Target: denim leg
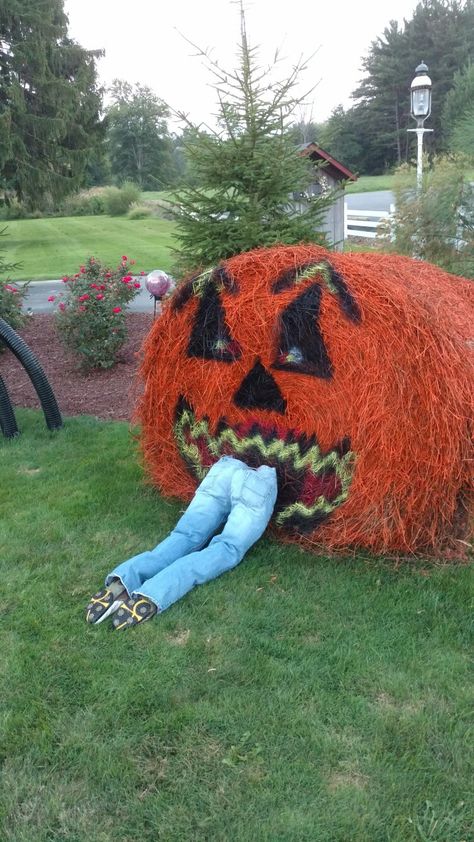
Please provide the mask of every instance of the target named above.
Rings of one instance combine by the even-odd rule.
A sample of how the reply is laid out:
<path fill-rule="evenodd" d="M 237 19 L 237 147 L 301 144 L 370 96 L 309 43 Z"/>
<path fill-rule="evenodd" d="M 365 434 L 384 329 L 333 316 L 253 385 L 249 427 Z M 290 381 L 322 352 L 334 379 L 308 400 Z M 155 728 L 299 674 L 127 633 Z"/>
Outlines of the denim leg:
<path fill-rule="evenodd" d="M 223 457 L 215 463 L 199 486 L 190 504 L 170 534 L 152 550 L 141 553 L 120 564 L 108 574 L 105 581 L 107 586 L 114 578 L 119 578 L 129 595 L 138 588 L 177 559 L 205 546 L 209 539 L 225 520 L 231 508 L 231 481 L 234 473 L 242 470 L 242 462 L 231 457 Z"/>
<path fill-rule="evenodd" d="M 275 469 L 268 466 L 262 466 L 256 471 L 243 465 L 242 469 L 234 472 L 231 479 L 231 493 L 232 509 L 222 533 L 214 537 L 206 548 L 178 559 L 137 588 L 137 593 L 150 598 L 157 606 L 159 611 L 163 611 L 196 585 L 205 583 L 237 565 L 247 551 L 262 535 L 271 517 L 277 496 L 277 482 Z"/>

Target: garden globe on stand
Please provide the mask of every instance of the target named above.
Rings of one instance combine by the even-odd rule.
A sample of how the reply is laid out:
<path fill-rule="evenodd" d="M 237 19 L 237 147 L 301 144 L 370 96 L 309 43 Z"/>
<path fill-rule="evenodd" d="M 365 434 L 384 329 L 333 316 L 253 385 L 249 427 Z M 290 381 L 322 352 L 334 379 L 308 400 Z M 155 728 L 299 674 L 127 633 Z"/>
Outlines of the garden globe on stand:
<path fill-rule="evenodd" d="M 156 317 L 157 303 L 158 302 L 160 306 L 159 312 L 161 311 L 161 300 L 175 288 L 175 283 L 172 277 L 167 274 L 163 270 L 155 269 L 147 275 L 145 283 L 146 288 L 150 294 L 150 296 L 154 298 L 154 318 Z"/>

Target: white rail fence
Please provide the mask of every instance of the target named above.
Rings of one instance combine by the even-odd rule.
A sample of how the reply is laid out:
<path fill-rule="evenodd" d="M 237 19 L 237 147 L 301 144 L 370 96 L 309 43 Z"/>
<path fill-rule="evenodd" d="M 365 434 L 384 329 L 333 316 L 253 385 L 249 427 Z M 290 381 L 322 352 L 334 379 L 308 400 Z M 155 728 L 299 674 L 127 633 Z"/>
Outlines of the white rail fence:
<path fill-rule="evenodd" d="M 359 210 L 348 208 L 346 201 L 344 204 L 344 238 L 350 237 L 375 238 L 379 227 L 382 223 L 385 225 L 390 223 L 395 210 L 395 205 L 391 203 L 389 211 L 379 211 Z"/>

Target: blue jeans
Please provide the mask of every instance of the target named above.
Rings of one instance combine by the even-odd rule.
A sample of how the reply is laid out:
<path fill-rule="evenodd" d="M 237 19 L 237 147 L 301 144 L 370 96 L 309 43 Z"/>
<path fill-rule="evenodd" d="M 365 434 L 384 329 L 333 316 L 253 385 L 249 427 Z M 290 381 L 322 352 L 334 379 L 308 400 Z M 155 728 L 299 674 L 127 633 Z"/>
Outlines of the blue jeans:
<path fill-rule="evenodd" d="M 265 465 L 255 470 L 233 457 L 224 456 L 213 465 L 197 490 L 189 506 L 170 535 L 152 550 L 135 556 L 116 567 L 106 578 L 106 586 L 115 578 L 120 579 L 129 596 L 143 595 L 154 603 L 159 611 L 163 611 L 198 584 L 203 584 L 237 565 L 247 551 L 262 535 L 270 519 L 277 496 L 276 469 Z M 224 530 L 207 544 L 210 538 L 225 522 Z"/>

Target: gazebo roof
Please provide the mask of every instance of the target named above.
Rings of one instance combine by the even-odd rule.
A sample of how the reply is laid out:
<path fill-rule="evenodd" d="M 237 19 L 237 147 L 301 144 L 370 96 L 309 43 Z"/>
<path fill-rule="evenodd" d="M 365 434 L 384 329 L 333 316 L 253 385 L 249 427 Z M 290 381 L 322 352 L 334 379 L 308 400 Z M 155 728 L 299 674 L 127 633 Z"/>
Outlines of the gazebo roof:
<path fill-rule="evenodd" d="M 357 176 L 336 159 L 314 142 L 309 143 L 298 146 L 298 152 L 302 155 L 308 156 L 313 160 L 320 160 L 326 162 L 325 171 L 335 179 L 340 180 L 346 180 L 357 181 Z"/>

